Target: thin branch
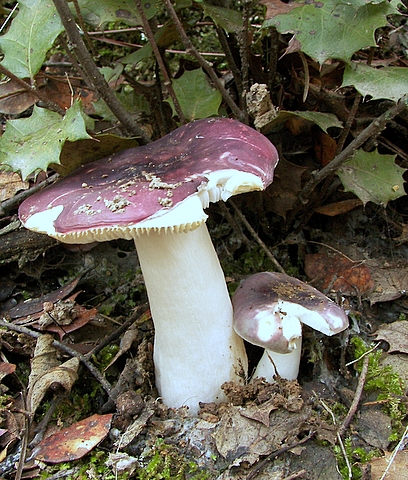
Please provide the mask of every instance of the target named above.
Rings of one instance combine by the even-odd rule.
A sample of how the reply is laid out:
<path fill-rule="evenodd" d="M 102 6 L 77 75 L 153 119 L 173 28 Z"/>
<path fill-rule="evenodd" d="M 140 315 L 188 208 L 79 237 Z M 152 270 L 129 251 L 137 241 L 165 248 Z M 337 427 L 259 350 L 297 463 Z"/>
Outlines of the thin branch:
<path fill-rule="evenodd" d="M 10 211 L 19 205 L 22 201 L 38 191 L 42 190 L 45 187 L 49 185 L 57 180 L 59 176 L 57 173 L 52 175 L 36 185 L 15 195 L 9 199 L 6 200 L 0 203 L 0 217 L 7 215 Z"/>
<path fill-rule="evenodd" d="M 244 112 L 240 110 L 216 74 L 211 64 L 204 59 L 196 49 L 187 35 L 181 22 L 170 0 L 163 0 L 168 13 L 174 24 L 184 46 L 189 54 L 193 55 L 199 64 L 207 73 L 215 86 L 222 96 L 224 100 L 231 109 L 236 118 L 241 120 L 245 118 Z"/>
<path fill-rule="evenodd" d="M 89 360 L 86 356 L 75 350 L 67 345 L 56 340 L 54 340 L 52 345 L 67 353 L 72 357 L 76 357 L 85 365 L 95 378 L 101 385 L 109 397 L 112 388 L 110 384 L 106 379 L 99 371 Z M 10 330 L 25 334 L 32 337 L 37 339 L 44 334 L 32 330 L 23 326 L 12 324 L 14 323 L 9 322 L 4 319 L 0 319 L 0 327 L 4 327 Z"/>
<path fill-rule="evenodd" d="M 269 462 L 273 459 L 282 454 L 293 449 L 298 446 L 302 445 L 311 439 L 315 435 L 315 431 L 310 431 L 308 435 L 302 439 L 290 445 L 286 445 L 277 450 L 272 452 L 255 466 L 247 476 L 245 480 L 251 480 L 255 478 L 258 474 L 266 465 Z M 295 479 L 296 477 L 291 476 Z"/>
<path fill-rule="evenodd" d="M 361 94 L 357 92 L 355 96 L 353 104 L 348 118 L 341 134 L 339 138 L 336 151 L 336 155 L 340 154 L 343 148 L 345 142 L 350 131 L 352 125 L 355 119 L 356 114 L 362 98 Z"/>
<path fill-rule="evenodd" d="M 53 0 L 55 6 L 60 16 L 68 37 L 72 45 L 72 48 L 80 63 L 86 75 L 112 112 L 122 124 L 129 135 L 140 137 L 142 143 L 149 143 L 150 141 L 143 129 L 136 123 L 124 108 L 102 75 L 88 51 L 69 8 L 66 0 Z"/>
<path fill-rule="evenodd" d="M 172 86 L 172 83 L 158 46 L 154 37 L 154 35 L 144 11 L 141 4 L 141 0 L 135 0 L 135 4 L 142 21 L 145 33 L 147 37 L 153 52 L 155 56 L 159 67 L 164 79 L 164 83 L 172 100 L 177 114 L 180 120 L 183 124 L 187 123 L 186 119 L 183 112 L 177 97 Z"/>
<path fill-rule="evenodd" d="M 4 66 L 0 65 L 0 72 L 9 78 L 13 81 L 19 84 L 23 89 L 36 97 L 40 101 L 41 101 L 44 107 L 50 110 L 58 113 L 61 115 L 65 115 L 66 111 L 55 102 L 50 102 L 47 98 L 40 90 L 35 88 L 28 83 L 24 80 L 18 77 L 8 70 Z"/>
<path fill-rule="evenodd" d="M 369 357 L 368 355 L 364 357 L 362 368 L 357 386 L 352 403 L 346 416 L 342 422 L 338 430 L 339 437 L 343 436 L 351 421 L 357 410 L 363 391 L 367 375 L 369 362 Z"/>
<path fill-rule="evenodd" d="M 406 109 L 408 105 L 408 95 L 404 95 L 399 102 L 376 119 L 367 127 L 338 155 L 326 166 L 321 170 L 317 172 L 305 186 L 299 196 L 299 199 L 297 203 L 294 207 L 295 212 L 300 205 L 307 205 L 312 193 L 318 184 L 330 175 L 335 173 L 337 169 L 351 157 L 355 154 L 356 150 L 362 146 L 365 142 L 374 136 L 378 136 L 386 127 L 387 123 Z"/>
<path fill-rule="evenodd" d="M 261 240 L 259 236 L 247 220 L 243 214 L 240 210 L 230 198 L 229 203 L 234 209 L 240 219 L 245 226 L 254 238 L 264 251 L 269 259 L 270 259 L 280 273 L 286 273 L 282 266 L 279 263 L 272 253 L 268 248 L 265 243 Z"/>
<path fill-rule="evenodd" d="M 249 49 L 248 40 L 249 20 L 251 0 L 246 0 L 243 2 L 242 19 L 242 26 L 241 31 L 239 36 L 240 52 L 242 75 L 242 87 L 241 100 L 240 105 L 244 112 L 244 116 L 243 120 L 245 123 L 249 123 L 248 115 L 247 110 L 247 101 L 246 97 L 249 91 L 249 62 L 248 53 Z"/>

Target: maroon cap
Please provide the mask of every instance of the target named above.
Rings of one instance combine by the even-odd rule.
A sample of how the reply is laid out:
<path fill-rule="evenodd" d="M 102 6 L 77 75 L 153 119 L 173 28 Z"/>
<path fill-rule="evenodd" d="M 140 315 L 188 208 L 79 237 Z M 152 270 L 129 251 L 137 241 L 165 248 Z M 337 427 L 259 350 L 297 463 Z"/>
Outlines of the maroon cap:
<path fill-rule="evenodd" d="M 243 338 L 251 343 L 279 353 L 287 353 L 292 350 L 291 343 L 301 335 L 300 322 L 305 324 L 327 335 L 333 335 L 346 329 L 348 325 L 348 319 L 344 310 L 318 290 L 293 277 L 284 274 L 273 272 L 262 272 L 249 277 L 241 283 L 233 296 L 232 301 L 234 309 L 234 329 Z"/>
<path fill-rule="evenodd" d="M 196 227 L 207 219 L 203 209 L 212 201 L 225 200 L 234 194 L 263 189 L 272 182 L 274 169 L 278 161 L 277 151 L 267 138 L 253 129 L 235 120 L 223 118 L 211 118 L 190 123 L 179 128 L 162 138 L 150 144 L 126 150 L 112 156 L 85 165 L 55 184 L 25 200 L 20 206 L 19 215 L 22 222 L 27 228 L 45 233 L 68 243 L 86 243 L 97 240 L 102 241 L 117 238 L 131 238 L 149 229 L 174 229 L 178 231 L 186 231 Z M 183 206 L 187 198 L 195 199 Z"/>

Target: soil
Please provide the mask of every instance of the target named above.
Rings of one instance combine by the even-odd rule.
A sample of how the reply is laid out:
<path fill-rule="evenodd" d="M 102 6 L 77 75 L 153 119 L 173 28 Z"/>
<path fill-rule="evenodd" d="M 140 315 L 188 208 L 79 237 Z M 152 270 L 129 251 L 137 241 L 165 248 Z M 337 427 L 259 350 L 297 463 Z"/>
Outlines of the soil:
<path fill-rule="evenodd" d="M 132 478 L 284 479 L 288 478 L 339 479 L 350 470 L 354 478 L 379 478 L 399 440 L 404 439 L 405 409 L 407 402 L 408 303 L 406 293 L 408 247 L 403 224 L 408 205 L 404 196 L 386 209 L 372 204 L 360 205 L 338 216 L 313 212 L 301 228 L 288 227 L 288 219 L 278 214 L 272 185 L 266 192 L 239 196 L 234 204 L 258 233 L 255 239 L 245 227 L 235 209 L 227 205 L 229 216 L 217 205 L 210 207 L 209 227 L 232 292 L 242 278 L 258 271 L 274 269 L 270 259 L 271 253 L 287 272 L 312 284 L 343 306 L 350 318 L 350 329 L 329 339 L 305 326 L 301 370 L 297 381 L 290 382 L 279 378 L 272 385 L 261 379 L 243 386 L 224 384 L 228 404 L 203 404 L 197 417 L 192 417 L 186 409 L 169 409 L 162 404 L 154 387 L 153 348 L 154 328 L 149 314 L 146 295 L 132 242 L 118 241 L 95 245 L 88 251 L 70 248 L 19 228 L 3 235 L 0 292 L 2 314 L 8 323 L 1 332 L 3 366 L 12 364 L 14 369 L 4 372 L 2 383 L 2 446 L 4 454 L 0 467 L 2 478 L 12 478 L 23 447 L 25 451 L 24 475 L 35 479 L 43 472 L 55 472 L 59 462 L 37 463 L 46 454 L 37 448 L 40 439 L 88 417 L 102 427 L 91 415 L 109 416 L 110 423 L 98 446 L 90 448 L 82 460 L 73 459 L 68 466 L 76 472 L 71 478 L 82 478 L 83 465 L 92 470 L 98 450 L 104 457 L 120 453 L 122 465 L 111 456 L 97 478 L 129 472 Z M 57 349 L 52 353 L 54 364 L 46 363 L 46 371 L 54 370 L 54 376 L 42 389 L 36 414 L 24 416 L 33 391 L 33 361 L 38 358 L 36 337 L 49 334 L 73 351 Z M 399 393 L 392 393 L 378 382 L 365 390 L 361 362 L 355 363 L 357 349 L 352 339 L 357 337 L 363 340 L 368 351 L 375 344 L 379 364 L 369 363 L 367 376 L 373 384 L 374 367 L 386 382 L 396 381 L 401 388 Z M 60 364 L 75 357 L 77 352 L 81 364 L 72 381 L 55 373 Z M 263 353 L 256 347 L 248 347 L 251 369 Z M 328 203 L 340 202 L 351 197 L 337 190 Z M 113 393 L 113 401 L 109 400 L 100 378 L 106 379 Z M 395 478 L 401 468 L 398 460 L 387 478 Z M 95 376 L 86 366 L 94 363 L 101 377 Z M 50 448 L 55 456 L 62 448 L 55 442 Z M 3 219 L 3 224 L 11 224 L 15 215 Z M 397 378 L 390 373 L 388 365 L 399 374 Z M 52 320 L 39 325 L 44 316 Z M 269 256 L 258 241 L 268 248 Z M 152 473 L 143 477 L 141 471 Z"/>

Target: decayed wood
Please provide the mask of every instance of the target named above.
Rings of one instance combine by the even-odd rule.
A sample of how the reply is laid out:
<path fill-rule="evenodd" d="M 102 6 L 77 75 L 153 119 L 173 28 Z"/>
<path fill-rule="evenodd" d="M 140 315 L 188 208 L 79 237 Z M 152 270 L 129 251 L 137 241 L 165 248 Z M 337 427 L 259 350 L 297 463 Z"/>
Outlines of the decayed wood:
<path fill-rule="evenodd" d="M 6 264 L 17 260 L 19 264 L 23 264 L 27 261 L 35 259 L 39 255 L 43 253 L 50 248 L 58 244 L 57 240 L 51 238 L 46 235 L 36 233 L 20 227 L 19 229 L 11 231 L 2 235 L 0 233 L 0 264 Z"/>

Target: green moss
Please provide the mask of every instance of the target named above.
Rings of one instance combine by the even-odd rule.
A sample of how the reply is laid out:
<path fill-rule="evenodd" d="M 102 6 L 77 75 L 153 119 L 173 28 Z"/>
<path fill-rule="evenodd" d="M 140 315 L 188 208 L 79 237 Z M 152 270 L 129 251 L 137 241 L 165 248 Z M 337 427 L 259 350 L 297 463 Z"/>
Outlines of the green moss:
<path fill-rule="evenodd" d="M 202 470 L 193 462 L 185 459 L 178 453 L 175 447 L 165 444 L 163 440 L 158 440 L 150 455 L 146 460 L 146 465 L 137 471 L 137 477 L 141 480 L 183 480 L 187 479 L 192 480 L 205 480 L 209 478 L 209 473 Z"/>
<path fill-rule="evenodd" d="M 346 456 L 351 467 L 352 477 L 353 480 L 358 480 L 362 478 L 362 472 L 360 468 L 360 464 L 368 463 L 371 459 L 382 455 L 379 450 L 375 450 L 367 451 L 360 447 L 354 447 L 351 438 L 346 438 L 343 443 Z M 339 470 L 344 479 L 350 479 L 348 466 L 343 451 L 337 444 L 334 448 Z"/>
<path fill-rule="evenodd" d="M 380 364 L 380 359 L 383 353 L 380 349 L 368 353 L 369 358 L 368 369 L 364 390 L 377 393 L 377 400 L 384 404 L 384 410 L 392 421 L 392 433 L 388 440 L 393 441 L 397 441 L 404 429 L 402 422 L 406 414 L 406 407 L 402 401 L 404 393 L 404 382 L 396 372 L 394 372 L 391 366 L 384 366 Z M 350 341 L 354 347 L 354 352 L 355 358 L 359 358 L 366 354 L 372 347 L 368 345 L 359 337 L 355 337 Z M 355 364 L 356 371 L 360 372 L 362 367 L 362 359 Z"/>

